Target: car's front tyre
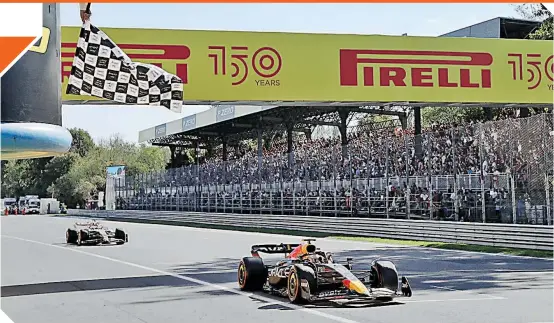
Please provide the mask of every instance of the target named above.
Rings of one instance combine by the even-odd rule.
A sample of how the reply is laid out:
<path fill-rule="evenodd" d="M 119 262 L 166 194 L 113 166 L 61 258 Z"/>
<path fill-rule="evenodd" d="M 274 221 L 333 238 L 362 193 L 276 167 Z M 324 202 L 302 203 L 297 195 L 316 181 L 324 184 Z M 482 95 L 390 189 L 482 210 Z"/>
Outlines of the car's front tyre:
<path fill-rule="evenodd" d="M 386 288 L 395 292 L 398 290 L 399 284 L 399 278 L 397 270 L 395 265 L 391 261 L 381 260 L 377 260 L 379 261 L 374 261 L 371 267 L 374 278 L 373 285 L 372 287 L 379 288 Z"/>
<path fill-rule="evenodd" d="M 128 236 L 124 231 L 120 229 L 116 229 L 114 234 L 114 238 L 121 240 L 116 243 L 116 244 L 121 245 L 127 242 L 128 242 Z"/>
<path fill-rule="evenodd" d="M 74 230 L 68 229 L 66 232 L 66 243 L 69 244 L 74 244 L 77 242 L 78 236 L 77 232 Z"/>
<path fill-rule="evenodd" d="M 290 302 L 296 304 L 303 304 L 309 302 L 310 294 L 314 293 L 316 292 L 317 284 L 315 278 L 313 274 L 304 270 L 298 266 L 293 266 L 290 271 L 288 275 L 287 282 L 287 294 Z M 308 290 L 305 294 L 309 295 L 303 295 L 302 288 L 302 282 L 304 279 L 308 284 Z"/>
<path fill-rule="evenodd" d="M 81 229 L 78 233 L 77 241 L 77 245 L 79 245 L 80 246 L 84 244 L 88 238 L 88 235 L 86 231 L 82 230 Z"/>

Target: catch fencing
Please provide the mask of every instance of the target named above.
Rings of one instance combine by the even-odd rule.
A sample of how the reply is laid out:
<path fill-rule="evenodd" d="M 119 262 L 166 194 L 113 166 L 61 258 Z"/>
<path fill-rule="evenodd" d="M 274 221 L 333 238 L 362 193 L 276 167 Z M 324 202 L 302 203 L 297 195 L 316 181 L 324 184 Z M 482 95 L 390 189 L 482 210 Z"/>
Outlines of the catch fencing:
<path fill-rule="evenodd" d="M 457 222 L 405 220 L 370 219 L 298 216 L 267 215 L 263 217 L 249 215 L 206 213 L 131 211 L 120 210 L 114 211 L 70 210 L 70 215 L 118 219 L 123 220 L 128 219 L 151 222 L 214 226 L 224 226 L 234 228 L 289 230 L 320 233 L 337 236 L 342 235 L 352 235 L 364 237 L 372 237 L 416 240 L 436 242 L 456 243 L 552 251 L 553 247 L 553 232 L 550 226 L 469 223 Z"/>
<path fill-rule="evenodd" d="M 533 117 L 472 124 L 460 127 L 435 126 L 425 130 L 421 136 L 389 129 L 378 131 L 360 127 L 350 131 L 348 147 L 340 146 L 340 138 L 297 141 L 294 154 L 281 154 L 286 148 L 286 140 L 276 139 L 260 158 L 254 147 L 240 147 L 230 153 L 228 162 L 214 157 L 205 162 L 184 167 L 126 177 L 124 183 L 114 182 L 116 208 L 130 210 L 214 212 L 249 214 L 274 214 L 381 218 L 418 219 L 471 222 L 551 225 L 554 213 L 554 131 L 552 114 L 545 113 Z M 216 147 L 210 154 L 218 155 L 221 151 Z"/>

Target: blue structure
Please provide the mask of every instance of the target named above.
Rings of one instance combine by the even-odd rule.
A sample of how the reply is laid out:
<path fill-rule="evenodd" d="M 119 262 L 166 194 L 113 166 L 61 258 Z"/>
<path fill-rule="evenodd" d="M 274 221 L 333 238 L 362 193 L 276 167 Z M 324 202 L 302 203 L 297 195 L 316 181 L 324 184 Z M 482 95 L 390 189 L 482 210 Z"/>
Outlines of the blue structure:
<path fill-rule="evenodd" d="M 42 37 L 35 46 L 28 52 L 9 70 L 0 79 L 1 137 L 1 160 L 49 157 L 65 153 L 71 148 L 72 137 L 69 131 L 62 127 L 61 76 L 61 46 L 59 16 L 59 4 L 51 3 L 43 3 L 43 33 Z"/>
<path fill-rule="evenodd" d="M 4 123 L 1 127 L 1 154 L 2 160 L 19 159 L 50 157 L 66 153 L 71 146 L 72 140 L 72 135 L 68 130 L 60 126 L 42 123 Z"/>

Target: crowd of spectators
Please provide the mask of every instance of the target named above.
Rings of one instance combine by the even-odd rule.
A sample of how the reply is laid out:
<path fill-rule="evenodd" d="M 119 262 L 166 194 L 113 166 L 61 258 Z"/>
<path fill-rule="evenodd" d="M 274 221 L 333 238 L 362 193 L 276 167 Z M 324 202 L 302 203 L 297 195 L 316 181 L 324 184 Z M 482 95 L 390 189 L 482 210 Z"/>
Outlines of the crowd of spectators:
<path fill-rule="evenodd" d="M 258 154 L 255 147 L 243 146 L 236 152 L 231 150 L 225 163 L 219 155 L 202 163 L 198 168 L 194 165 L 169 170 L 161 177 L 156 177 L 156 184 L 161 186 L 165 182 L 178 186 L 226 184 L 269 183 L 287 181 L 344 180 L 366 178 L 381 178 L 387 175 L 391 177 L 422 176 L 440 176 L 458 174 L 480 174 L 480 164 L 486 174 L 512 173 L 523 176 L 532 168 L 544 167 L 547 149 L 552 149 L 549 145 L 549 131 L 541 126 L 552 124 L 548 122 L 537 122 L 547 117 L 530 117 L 534 120 L 509 119 L 481 124 L 468 124 L 461 126 L 442 124 L 423 129 L 421 137 L 415 137 L 410 129 L 400 134 L 394 129 L 387 129 L 380 132 L 368 132 L 361 127 L 348 132 L 348 144 L 345 157 L 338 137 L 322 138 L 311 140 L 300 138 L 294 142 L 293 163 L 289 166 L 289 157 L 286 152 L 286 140 L 277 140 L 273 142 L 270 149 L 264 149 L 261 172 L 258 166 Z M 422 149 L 420 154 L 416 153 L 418 143 Z"/>
<path fill-rule="evenodd" d="M 143 195 L 161 205 L 170 205 L 159 199 L 186 198 L 188 207 L 211 207 L 222 208 L 225 203 L 243 208 L 247 205 L 284 211 L 287 199 L 294 205 L 293 212 L 346 211 L 351 214 L 354 210 L 368 215 L 378 208 L 381 213 L 400 212 L 446 218 L 454 217 L 455 209 L 459 220 L 481 220 L 484 203 L 487 214 L 502 218 L 502 212 L 511 219 L 513 195 L 512 191 L 517 191 L 516 201 L 535 200 L 533 204 L 544 203 L 544 176 L 552 174 L 552 115 L 542 115 L 523 119 L 508 119 L 486 123 L 450 124 L 435 124 L 423 129 L 420 137 L 413 136 L 413 130 L 386 129 L 379 131 L 368 131 L 362 126 L 348 132 L 348 146 L 344 151 L 339 137 L 332 137 L 313 139 L 299 138 L 295 140 L 292 164 L 286 152 L 286 140 L 275 140 L 269 149 L 264 149 L 260 170 L 257 150 L 246 145 L 230 153 L 226 162 L 217 156 L 200 164 L 169 170 L 164 173 L 126 180 L 146 183 L 141 190 Z M 480 180 L 480 166 L 483 171 L 483 186 Z M 515 190 L 507 179 L 514 178 Z M 179 208 L 181 202 L 174 202 L 171 207 Z M 239 204 L 237 198 L 246 194 L 249 199 L 241 198 Z M 444 183 L 439 185 L 437 178 L 442 179 Z M 458 179 L 454 183 L 454 174 Z"/>

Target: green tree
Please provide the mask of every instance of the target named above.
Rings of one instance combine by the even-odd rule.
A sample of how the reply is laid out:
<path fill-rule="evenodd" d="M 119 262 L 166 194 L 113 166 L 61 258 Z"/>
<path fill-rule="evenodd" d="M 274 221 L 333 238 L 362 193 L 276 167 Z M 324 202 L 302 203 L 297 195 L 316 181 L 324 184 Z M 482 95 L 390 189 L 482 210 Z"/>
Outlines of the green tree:
<path fill-rule="evenodd" d="M 96 147 L 89 151 L 86 157 L 77 157 L 71 165 L 69 171 L 54 181 L 48 188 L 48 192 L 53 196 L 65 203 L 71 208 L 78 204 L 83 205 L 84 202 L 94 197 L 105 185 L 105 176 L 102 176 L 105 171 L 105 165 L 99 157 L 101 148 Z"/>
<path fill-rule="evenodd" d="M 100 141 L 99 144 L 88 150 L 85 157 L 76 154 L 69 170 L 48 187 L 48 192 L 70 207 L 73 207 L 78 204 L 82 205 L 89 199 L 95 198 L 99 191 L 104 191 L 106 183 L 106 167 L 114 165 L 122 165 L 126 167 L 126 175 L 131 176 L 152 171 L 159 171 L 164 169 L 169 157 L 168 152 L 166 148 L 155 147 L 143 145 L 138 145 L 124 141 L 121 137 L 116 135 L 104 140 Z"/>
<path fill-rule="evenodd" d="M 553 40 L 553 16 L 551 12 L 541 3 L 532 3 L 528 4 L 522 4 L 517 6 L 516 9 L 524 19 L 537 20 L 542 22 L 539 27 L 529 34 L 528 38 L 536 40 Z"/>
<path fill-rule="evenodd" d="M 92 138 L 88 132 L 82 129 L 78 128 L 73 128 L 69 130 L 73 138 L 72 145 L 70 151 L 78 154 L 82 157 L 86 156 L 95 146 L 95 144 Z"/>
<path fill-rule="evenodd" d="M 2 182 L 1 186 L 2 190 L 2 197 L 17 197 L 22 195 L 26 195 L 33 180 L 28 176 L 30 168 L 29 160 L 11 160 L 4 163 L 2 170 Z"/>
<path fill-rule="evenodd" d="M 486 112 L 480 107 L 426 107 L 421 110 L 422 124 L 423 127 L 427 127 L 434 123 L 440 124 L 455 123 L 459 124 L 469 122 L 486 121 Z M 500 111 L 500 109 L 495 109 L 492 115 L 496 116 Z"/>

